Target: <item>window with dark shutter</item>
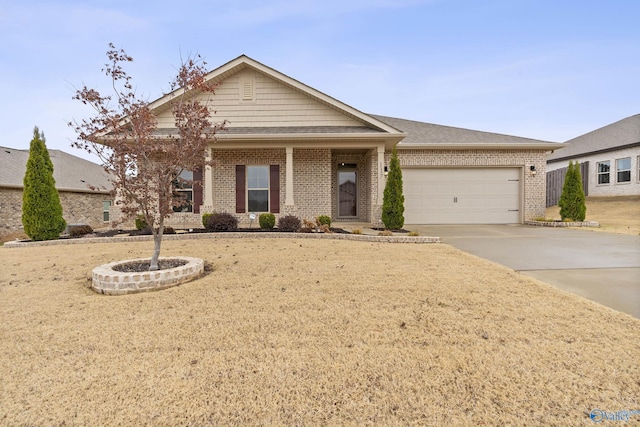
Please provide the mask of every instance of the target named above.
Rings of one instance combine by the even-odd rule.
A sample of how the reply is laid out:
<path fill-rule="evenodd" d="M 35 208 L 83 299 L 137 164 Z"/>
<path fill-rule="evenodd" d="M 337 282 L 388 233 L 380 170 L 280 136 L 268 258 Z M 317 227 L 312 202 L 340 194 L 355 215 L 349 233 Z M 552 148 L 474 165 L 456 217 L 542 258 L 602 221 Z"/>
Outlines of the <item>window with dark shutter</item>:
<path fill-rule="evenodd" d="M 269 184 L 270 188 L 270 213 L 280 213 L 279 205 L 280 201 L 279 180 L 279 165 L 270 165 L 270 180 Z"/>
<path fill-rule="evenodd" d="M 246 213 L 245 200 L 246 182 L 245 169 L 245 165 L 236 165 L 236 213 Z"/>

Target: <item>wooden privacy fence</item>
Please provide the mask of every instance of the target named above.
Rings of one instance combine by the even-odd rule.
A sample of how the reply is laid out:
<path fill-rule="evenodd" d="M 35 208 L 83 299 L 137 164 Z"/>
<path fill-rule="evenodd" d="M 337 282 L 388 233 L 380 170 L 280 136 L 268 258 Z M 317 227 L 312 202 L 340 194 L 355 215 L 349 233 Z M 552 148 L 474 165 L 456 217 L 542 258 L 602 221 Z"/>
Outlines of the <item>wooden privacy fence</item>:
<path fill-rule="evenodd" d="M 568 167 L 563 168 L 552 171 L 546 173 L 546 206 L 548 207 L 557 205 L 562 192 L 565 177 Z M 579 164 L 583 188 L 585 196 L 588 196 L 588 182 L 589 162 L 588 161 Z"/>

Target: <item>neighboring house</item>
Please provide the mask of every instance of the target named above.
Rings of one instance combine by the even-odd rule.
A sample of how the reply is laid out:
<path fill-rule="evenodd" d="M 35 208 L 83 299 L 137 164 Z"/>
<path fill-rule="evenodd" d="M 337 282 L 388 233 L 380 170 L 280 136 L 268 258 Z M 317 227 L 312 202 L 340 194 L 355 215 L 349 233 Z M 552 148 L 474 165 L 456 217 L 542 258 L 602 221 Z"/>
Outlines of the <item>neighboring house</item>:
<path fill-rule="evenodd" d="M 60 198 L 64 218 L 68 224 L 88 224 L 95 228 L 109 226 L 109 211 L 111 207 L 110 185 L 107 174 L 101 166 L 59 150 L 48 150 L 54 169 L 54 177 Z M 22 207 L 23 181 L 29 156 L 29 150 L 21 150 L 4 147 L 0 147 L 0 235 L 22 230 Z"/>
<path fill-rule="evenodd" d="M 210 72 L 206 79 L 219 83 L 215 96 L 202 98 L 217 114 L 212 118 L 217 121 L 228 120 L 228 130 L 218 133 L 216 141 L 211 143 L 209 154 L 215 165 L 194 173 L 194 178 L 203 182 L 202 188 L 192 188 L 193 211 L 173 215 L 168 224 L 198 226 L 202 212 L 228 212 L 236 215 L 244 224 L 248 224 L 250 213 L 273 212 L 277 216 L 292 214 L 302 219 L 312 219 L 319 215 L 330 215 L 334 221 L 355 221 L 379 225 L 387 170 L 392 149 L 396 146 L 403 174 L 406 224 L 500 223 L 519 223 L 545 214 L 545 169 L 547 152 L 558 148 L 559 144 L 524 138 L 462 129 L 366 114 L 298 81 L 243 55 Z M 151 107 L 158 117 L 158 135 L 177 135 L 169 106 L 170 94 L 152 102 Z"/>
<path fill-rule="evenodd" d="M 561 193 L 563 180 L 566 169 L 570 161 L 581 163 L 585 194 L 591 196 L 640 195 L 640 114 L 621 120 L 565 142 L 562 150 L 555 152 L 548 156 L 547 164 L 548 176 L 548 206 L 555 205 Z"/>

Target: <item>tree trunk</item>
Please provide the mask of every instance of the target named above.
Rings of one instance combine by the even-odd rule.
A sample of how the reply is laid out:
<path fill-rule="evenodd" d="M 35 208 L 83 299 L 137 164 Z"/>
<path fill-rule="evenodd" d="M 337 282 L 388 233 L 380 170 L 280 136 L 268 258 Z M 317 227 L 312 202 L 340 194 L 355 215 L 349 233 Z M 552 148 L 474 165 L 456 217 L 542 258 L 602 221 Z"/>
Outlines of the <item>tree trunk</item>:
<path fill-rule="evenodd" d="M 159 264 L 158 262 L 160 253 L 163 234 L 164 228 L 164 222 L 161 218 L 157 231 L 153 226 L 152 228 L 152 232 L 154 240 L 154 252 L 151 261 L 149 269 L 151 271 L 155 271 L 159 269 Z"/>

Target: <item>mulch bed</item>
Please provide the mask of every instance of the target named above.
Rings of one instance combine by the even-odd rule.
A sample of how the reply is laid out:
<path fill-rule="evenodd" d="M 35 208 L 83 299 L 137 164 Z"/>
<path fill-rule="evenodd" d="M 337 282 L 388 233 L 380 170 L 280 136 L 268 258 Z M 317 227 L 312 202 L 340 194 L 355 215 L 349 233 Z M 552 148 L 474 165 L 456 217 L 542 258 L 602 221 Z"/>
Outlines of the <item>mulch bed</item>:
<path fill-rule="evenodd" d="M 128 273 L 135 272 L 145 272 L 149 271 L 150 265 L 150 260 L 140 261 L 130 262 L 119 264 L 113 267 L 113 270 L 120 272 L 124 272 Z M 179 267 L 183 265 L 187 264 L 187 261 L 178 259 L 167 259 L 161 260 L 158 263 L 159 270 L 164 270 Z"/>

